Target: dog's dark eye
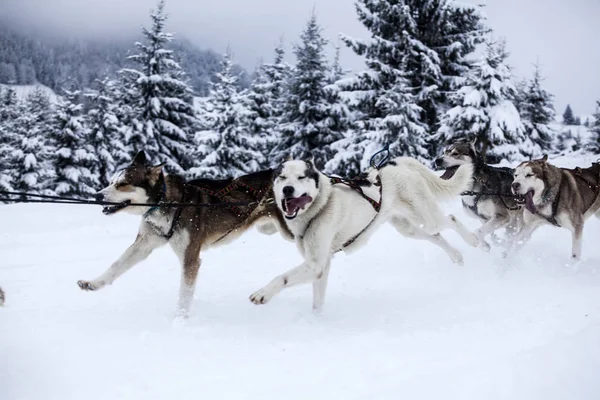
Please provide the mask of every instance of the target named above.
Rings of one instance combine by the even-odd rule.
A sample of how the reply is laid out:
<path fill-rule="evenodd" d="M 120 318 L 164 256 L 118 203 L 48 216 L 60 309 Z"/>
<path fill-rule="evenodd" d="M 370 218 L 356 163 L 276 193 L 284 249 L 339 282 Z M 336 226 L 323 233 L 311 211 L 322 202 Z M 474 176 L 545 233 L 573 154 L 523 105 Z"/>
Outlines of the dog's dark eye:
<path fill-rule="evenodd" d="M 279 178 L 277 179 L 285 180 L 286 178 L 286 176 L 281 175 L 277 177 Z"/>
<path fill-rule="evenodd" d="M 526 174 L 525 177 L 528 178 L 533 177 L 533 174 Z"/>
<path fill-rule="evenodd" d="M 116 188 L 122 188 L 126 186 L 128 186 L 128 184 L 126 183 L 120 182 L 122 183 L 117 183 L 116 186 Z"/>
<path fill-rule="evenodd" d="M 297 178 L 300 180 L 306 179 L 306 176 L 302 176 Z"/>

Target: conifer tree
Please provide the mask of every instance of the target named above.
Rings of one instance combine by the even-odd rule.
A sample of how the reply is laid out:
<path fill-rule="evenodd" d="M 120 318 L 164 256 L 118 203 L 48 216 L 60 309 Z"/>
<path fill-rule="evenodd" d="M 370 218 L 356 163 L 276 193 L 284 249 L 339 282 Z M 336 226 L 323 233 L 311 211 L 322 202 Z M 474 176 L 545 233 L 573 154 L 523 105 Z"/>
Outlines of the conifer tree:
<path fill-rule="evenodd" d="M 92 173 L 97 176 L 101 186 L 104 187 L 108 185 L 111 176 L 119 166 L 125 165 L 128 161 L 129 156 L 124 143 L 124 128 L 118 117 L 118 105 L 115 95 L 115 82 L 106 78 L 96 82 L 96 89 L 87 91 L 85 97 L 88 103 L 88 110 L 86 114 L 86 135 L 95 155 L 96 161 L 93 166 Z"/>
<path fill-rule="evenodd" d="M 164 31 L 167 16 L 164 10 L 164 0 L 160 0 L 156 11 L 151 12 L 152 25 L 150 29 L 143 28 L 145 43 L 136 43 L 139 53 L 128 58 L 140 68 L 138 69 L 129 68 L 122 70 L 127 84 L 125 89 L 126 103 L 130 105 L 134 114 L 131 126 L 130 143 L 133 153 L 143 149 L 154 163 L 164 163 L 176 173 L 182 173 L 190 164 L 188 157 L 190 141 L 197 123 L 193 106 L 192 90 L 185 80 L 185 74 L 175 59 L 173 52 L 165 47 L 172 41 L 173 35 Z"/>
<path fill-rule="evenodd" d="M 520 114 L 525 130 L 525 134 L 537 148 L 534 154 L 528 154 L 531 156 L 538 156 L 551 150 L 555 134 L 550 126 L 555 117 L 555 113 L 552 101 L 553 96 L 542 87 L 542 77 L 540 67 L 536 63 L 533 77 L 527 84 L 525 91 L 521 97 L 521 107 Z"/>
<path fill-rule="evenodd" d="M 570 105 L 567 105 L 567 106 L 563 114 L 563 124 L 566 125 L 574 125 L 576 124 L 576 120 Z"/>
<path fill-rule="evenodd" d="M 216 82 L 211 83 L 210 95 L 199 114 L 201 129 L 195 136 L 196 150 L 194 158 L 198 163 L 188 172 L 191 177 L 220 179 L 230 176 L 237 176 L 258 170 L 260 165 L 264 163 L 261 152 L 262 145 L 260 136 L 254 135 L 246 130 L 251 113 L 242 94 L 239 93 L 236 85 L 238 77 L 232 74 L 233 65 L 229 50 L 221 62 L 221 70 L 216 76 Z"/>
<path fill-rule="evenodd" d="M 600 152 L 600 100 L 598 100 L 596 106 L 595 111 L 592 117 L 592 121 L 590 122 L 590 126 L 589 128 L 593 135 L 593 139 L 589 146 L 592 151 L 596 153 Z"/>
<path fill-rule="evenodd" d="M 524 152 L 531 153 L 533 144 L 525 138 L 523 125 L 517 110 L 513 103 L 517 91 L 511 81 L 512 74 L 506 63 L 507 54 L 504 43 L 488 42 L 483 55 L 467 77 L 465 85 L 457 92 L 455 101 L 457 105 L 448 111 L 444 116 L 437 137 L 440 142 L 448 143 L 458 139 L 469 138 L 475 140 L 476 147 L 488 158 L 488 162 L 496 162 L 504 158 L 510 159 L 515 158 Z"/>
<path fill-rule="evenodd" d="M 281 141 L 274 151 L 275 161 L 282 161 L 287 155 L 296 158 L 305 158 L 312 154 L 317 167 L 322 168 L 333 153 L 330 145 L 343 137 L 339 132 L 332 131 L 328 123 L 329 105 L 326 97 L 325 88 L 327 84 L 328 67 L 325 58 L 324 47 L 328 41 L 323 37 L 322 30 L 317 21 L 316 15 L 313 11 L 301 35 L 301 43 L 295 46 L 296 64 L 289 84 L 284 115 L 281 127 Z"/>
<path fill-rule="evenodd" d="M 291 68 L 284 60 L 285 55 L 283 41 L 282 39 L 275 50 L 275 57 L 273 63 L 265 63 L 259 66 L 258 70 L 247 95 L 248 106 L 251 112 L 249 129 L 252 134 L 261 138 L 263 145 L 261 151 L 263 155 L 264 165 L 265 168 L 270 166 L 270 154 L 273 148 L 277 145 L 280 136 L 279 127 L 283 115 L 286 84 L 289 78 L 291 72 Z"/>
<path fill-rule="evenodd" d="M 483 23 L 483 18 L 476 6 L 459 5 L 449 0 L 357 0 L 356 7 L 359 20 L 371 33 L 372 39 L 368 41 L 358 40 L 343 36 L 343 41 L 358 54 L 365 57 L 369 72 L 362 77 L 361 82 L 350 87 L 363 97 L 361 111 L 366 117 L 378 117 L 379 111 L 373 106 L 380 91 L 388 91 L 397 84 L 395 77 L 399 76 L 406 81 L 403 85 L 416 103 L 419 110 L 418 120 L 426 125 L 426 133 L 431 134 L 436 131 L 441 115 L 452 105 L 448 94 L 461 85 L 466 74 L 471 68 L 466 56 L 473 52 L 478 44 L 483 42 L 487 29 Z M 436 142 L 429 142 L 431 154 L 435 153 Z"/>
<path fill-rule="evenodd" d="M 50 160 L 55 153 L 55 149 L 51 145 L 48 133 L 52 123 L 52 111 L 49 99 L 40 89 L 36 89 L 22 102 L 17 105 L 17 116 L 11 128 L 15 134 L 15 140 L 14 145 L 15 151 L 12 155 L 13 172 L 12 185 L 15 191 L 38 193 L 52 193 L 52 180 L 55 175 Z"/>
<path fill-rule="evenodd" d="M 69 197 L 89 197 L 100 189 L 100 182 L 92 171 L 94 165 L 97 161 L 92 147 L 83 125 L 83 118 L 81 114 L 82 106 L 79 102 L 81 92 L 65 90 L 63 99 L 58 102 L 50 135 L 50 142 L 53 147 L 53 152 L 51 160 L 55 175 L 50 188 L 58 195 Z"/>

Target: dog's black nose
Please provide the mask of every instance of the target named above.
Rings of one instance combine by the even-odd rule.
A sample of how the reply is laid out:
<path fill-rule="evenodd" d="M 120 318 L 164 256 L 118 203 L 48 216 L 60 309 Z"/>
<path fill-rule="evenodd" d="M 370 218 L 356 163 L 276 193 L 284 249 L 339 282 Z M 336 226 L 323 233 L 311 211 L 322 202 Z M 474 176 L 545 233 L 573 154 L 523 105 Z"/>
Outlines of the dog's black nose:
<path fill-rule="evenodd" d="M 289 197 L 291 197 L 294 193 L 295 190 L 294 187 L 290 186 L 285 186 L 282 191 L 283 191 L 284 196 Z"/>
<path fill-rule="evenodd" d="M 520 183 L 516 182 L 513 182 L 512 185 L 512 187 L 514 191 L 518 191 L 519 190 L 521 186 Z"/>
<path fill-rule="evenodd" d="M 99 202 L 103 201 L 104 199 L 104 195 L 101 193 L 99 192 L 95 194 L 95 200 Z"/>
<path fill-rule="evenodd" d="M 442 158 L 438 158 L 435 160 L 435 164 L 438 168 L 439 167 L 443 166 L 443 160 Z"/>

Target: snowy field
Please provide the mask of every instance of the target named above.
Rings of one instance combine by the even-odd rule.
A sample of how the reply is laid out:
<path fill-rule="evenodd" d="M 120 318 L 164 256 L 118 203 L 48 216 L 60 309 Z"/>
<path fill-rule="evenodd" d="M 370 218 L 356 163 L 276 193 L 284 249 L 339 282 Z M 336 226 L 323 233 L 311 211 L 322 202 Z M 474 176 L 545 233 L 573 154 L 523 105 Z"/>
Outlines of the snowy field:
<path fill-rule="evenodd" d="M 446 399 L 598 399 L 600 387 L 600 220 L 589 219 L 584 232 L 583 261 L 569 266 L 570 232 L 550 227 L 541 228 L 512 264 L 506 265 L 497 247 L 489 254 L 468 247 L 450 231 L 445 236 L 464 253 L 465 267 L 454 266 L 440 249 L 428 243 L 402 238 L 389 225 L 380 230 L 366 247 L 351 256 L 339 255 L 334 259 L 325 308 L 321 316 L 311 313 L 311 286 L 286 290 L 264 307 L 249 303 L 248 295 L 301 260 L 293 245 L 278 237 L 267 237 L 251 231 L 234 244 L 204 254 L 192 317 L 184 324 L 173 324 L 179 281 L 179 264 L 168 248 L 160 249 L 110 287 L 92 294 L 80 291 L 75 281 L 97 277 L 134 240 L 138 219 L 129 215 L 103 216 L 99 208 L 84 206 L 17 205 L 0 207 L 0 284 L 7 292 L 7 304 L 0 312 L 0 400 L 88 399 Z M 466 217 L 457 200 L 444 206 L 474 229 L 479 223 Z M 592 157 L 557 160 L 561 166 L 587 165 Z"/>

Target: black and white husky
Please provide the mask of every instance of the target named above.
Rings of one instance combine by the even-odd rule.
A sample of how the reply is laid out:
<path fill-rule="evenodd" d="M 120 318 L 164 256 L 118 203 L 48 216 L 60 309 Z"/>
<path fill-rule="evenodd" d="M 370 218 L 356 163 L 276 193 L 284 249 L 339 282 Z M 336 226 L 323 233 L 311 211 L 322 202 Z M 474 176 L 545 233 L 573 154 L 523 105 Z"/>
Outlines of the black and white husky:
<path fill-rule="evenodd" d="M 286 161 L 274 174 L 273 189 L 276 203 L 283 213 L 287 226 L 294 236 L 296 244 L 304 259 L 302 264 L 277 277 L 249 298 L 254 304 L 264 304 L 284 288 L 305 283 L 313 283 L 313 308 L 319 310 L 323 305 L 331 259 L 334 253 L 341 250 L 351 251 L 365 244 L 370 235 L 384 222 L 389 222 L 404 236 L 427 240 L 442 248 L 455 263 L 461 264 L 463 260 L 459 251 L 450 246 L 439 232 L 448 228 L 455 231 L 470 245 L 476 247 L 479 243 L 477 236 L 469 231 L 452 215 L 444 215 L 438 204 L 439 200 L 453 197 L 470 187 L 473 168 L 469 163 L 460 167 L 450 180 L 442 180 L 435 173 L 415 159 L 407 158 L 397 158 L 378 170 L 371 170 L 359 190 L 340 184 L 334 184 L 330 178 L 315 169 L 311 161 Z M 372 203 L 360 194 L 360 190 L 367 197 L 381 205 L 378 213 Z"/>
<path fill-rule="evenodd" d="M 513 169 L 505 167 L 497 167 L 486 164 L 481 153 L 476 150 L 474 143 L 464 140 L 459 140 L 445 147 L 443 155 L 435 161 L 437 167 L 446 169 L 441 178 L 446 179 L 453 176 L 458 166 L 468 164 L 473 166 L 473 177 L 471 190 L 474 194 L 463 194 L 462 199 L 463 206 L 469 215 L 476 217 L 481 221 L 482 225 L 476 232 L 483 247 L 490 250 L 485 240 L 486 235 L 491 235 L 496 242 L 508 245 L 517 233 L 522 225 L 522 208 L 516 201 L 511 191 L 511 185 L 513 181 Z M 506 228 L 507 237 L 508 241 L 501 242 L 493 233 L 502 228 Z"/>

